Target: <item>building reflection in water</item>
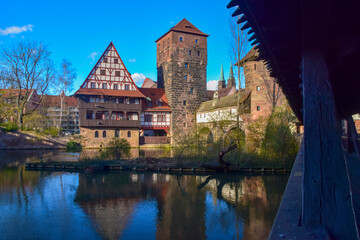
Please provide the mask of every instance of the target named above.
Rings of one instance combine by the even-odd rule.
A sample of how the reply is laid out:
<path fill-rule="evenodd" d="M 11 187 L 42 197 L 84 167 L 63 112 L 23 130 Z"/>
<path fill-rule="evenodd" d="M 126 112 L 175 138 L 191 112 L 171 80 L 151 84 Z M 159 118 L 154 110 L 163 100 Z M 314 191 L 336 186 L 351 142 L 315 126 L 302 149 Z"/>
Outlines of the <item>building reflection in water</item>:
<path fill-rule="evenodd" d="M 28 159 L 11 153 L 17 160 L 9 163 L 3 161 L 0 165 L 0 209 L 2 213 L 0 217 L 0 238 L 29 238 L 46 239 L 50 237 L 92 239 L 205 239 L 209 238 L 222 239 L 266 239 L 269 233 L 284 191 L 288 175 L 279 175 L 257 176 L 233 174 L 216 174 L 203 176 L 195 175 L 181 175 L 158 173 L 140 173 L 130 172 L 114 173 L 74 174 L 55 172 L 25 171 L 23 164 L 39 157 L 31 154 Z"/>

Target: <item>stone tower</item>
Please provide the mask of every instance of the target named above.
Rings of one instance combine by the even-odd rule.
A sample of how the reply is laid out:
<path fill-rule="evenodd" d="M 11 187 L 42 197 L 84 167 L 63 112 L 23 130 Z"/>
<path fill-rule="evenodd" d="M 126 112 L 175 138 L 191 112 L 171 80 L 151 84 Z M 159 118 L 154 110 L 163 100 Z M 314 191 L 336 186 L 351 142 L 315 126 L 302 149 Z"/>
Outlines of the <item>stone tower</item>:
<path fill-rule="evenodd" d="M 165 88 L 165 92 L 172 111 L 171 118 L 171 127 L 170 134 L 175 138 L 178 134 L 191 129 L 195 124 L 195 118 L 194 114 L 200 103 L 207 100 L 206 89 L 207 46 L 207 38 L 209 35 L 203 33 L 187 20 L 183 19 L 157 40 L 157 66 L 158 88 Z"/>
<path fill-rule="evenodd" d="M 224 76 L 223 65 L 221 65 L 220 77 L 218 81 L 218 90 L 225 88 L 226 88 L 226 84 Z"/>
<path fill-rule="evenodd" d="M 232 86 L 236 87 L 235 78 L 234 78 L 232 65 L 230 65 L 229 77 L 227 81 L 227 87 L 231 87 Z"/>

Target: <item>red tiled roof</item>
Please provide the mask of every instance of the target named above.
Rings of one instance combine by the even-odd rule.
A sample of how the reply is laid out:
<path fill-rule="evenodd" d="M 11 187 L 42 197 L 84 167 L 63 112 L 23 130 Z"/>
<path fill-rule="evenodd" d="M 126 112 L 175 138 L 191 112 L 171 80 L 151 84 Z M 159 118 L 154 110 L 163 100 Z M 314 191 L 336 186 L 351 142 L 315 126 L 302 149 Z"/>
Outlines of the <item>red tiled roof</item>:
<path fill-rule="evenodd" d="M 0 96 L 3 97 L 7 97 L 5 98 L 12 97 L 17 97 L 19 93 L 19 89 L 0 89 Z M 21 89 L 21 95 L 25 95 L 27 90 L 25 89 Z M 34 90 L 30 89 L 29 90 L 29 96 L 33 95 L 32 94 L 32 91 Z M 36 93 L 36 90 L 35 91 Z"/>
<path fill-rule="evenodd" d="M 162 88 L 139 88 L 139 90 L 147 97 L 145 98 L 150 98 L 152 103 L 152 107 L 149 107 L 146 103 L 146 101 L 143 101 L 142 107 L 143 111 L 171 111 L 171 109 L 169 105 L 165 94 L 165 90 Z M 158 106 L 157 103 L 158 100 L 161 100 L 162 106 Z"/>
<path fill-rule="evenodd" d="M 185 18 L 182 20 L 173 27 L 167 32 L 154 42 L 156 42 L 158 41 L 170 32 L 172 31 L 189 33 L 191 34 L 200 35 L 208 37 L 209 35 L 206 34 L 202 32 L 192 24 L 186 19 Z"/>
<path fill-rule="evenodd" d="M 215 91 L 211 90 L 207 90 L 207 98 L 210 100 L 214 99 L 213 98 L 213 97 Z"/>
<path fill-rule="evenodd" d="M 61 102 L 60 96 L 58 95 L 46 95 L 44 96 L 43 97 L 43 105 L 47 107 L 56 106 L 60 106 Z M 75 97 L 73 96 L 65 96 L 64 101 L 64 105 L 70 107 L 76 107 L 77 105 L 77 101 Z"/>
<path fill-rule="evenodd" d="M 155 88 L 157 87 L 156 82 L 149 78 L 146 78 L 143 83 L 141 87 L 142 88 Z"/>
<path fill-rule="evenodd" d="M 227 96 L 228 96 L 232 89 L 235 88 L 234 86 L 232 86 L 218 90 L 218 97 L 221 98 Z M 236 91 L 236 90 L 237 89 L 233 89 L 235 90 L 233 93 L 237 92 Z"/>
<path fill-rule="evenodd" d="M 80 88 L 79 90 L 75 92 L 75 95 L 93 95 L 112 96 L 117 96 L 132 97 L 136 97 L 145 98 L 145 97 L 140 91 L 120 90 L 106 89 L 86 88 Z"/>

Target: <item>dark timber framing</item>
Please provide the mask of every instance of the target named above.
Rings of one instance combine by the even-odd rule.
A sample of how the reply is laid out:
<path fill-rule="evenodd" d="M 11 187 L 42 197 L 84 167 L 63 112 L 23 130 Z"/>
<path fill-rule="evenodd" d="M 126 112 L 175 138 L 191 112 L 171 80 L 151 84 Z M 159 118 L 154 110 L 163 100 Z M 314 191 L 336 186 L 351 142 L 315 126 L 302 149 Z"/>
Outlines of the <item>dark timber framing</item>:
<path fill-rule="evenodd" d="M 354 187 L 358 183 L 349 177 L 349 170 L 347 166 L 350 158 L 352 164 L 357 162 L 352 160 L 357 158 L 360 164 L 358 138 L 351 115 L 355 114 L 360 112 L 360 72 L 358 68 L 360 56 L 360 2 L 355 0 L 343 2 L 332 0 L 294 0 L 290 1 L 244 0 L 231 0 L 227 8 L 238 6 L 232 16 L 241 15 L 237 23 L 242 24 L 242 30 L 250 28 L 249 33 L 260 54 L 265 61 L 272 76 L 276 78 L 296 115 L 304 123 L 304 146 L 302 197 L 302 209 L 298 217 L 299 221 L 299 231 L 311 229 L 315 232 L 327 233 L 325 238 L 338 239 L 359 239 L 359 233 L 356 223 L 360 218 L 359 214 L 355 214 L 359 201 L 354 208 L 354 199 L 359 199 L 359 191 Z M 347 120 L 348 134 L 347 153 L 342 146 L 340 122 L 343 118 Z M 284 236 L 270 235 L 274 239 L 286 237 L 286 230 L 291 229 L 284 227 Z M 280 209 L 276 219 L 280 219 L 279 214 L 285 214 Z M 283 202 L 291 198 L 284 196 Z M 282 202 L 281 206 L 290 205 Z M 354 191 L 357 195 L 353 196 Z"/>

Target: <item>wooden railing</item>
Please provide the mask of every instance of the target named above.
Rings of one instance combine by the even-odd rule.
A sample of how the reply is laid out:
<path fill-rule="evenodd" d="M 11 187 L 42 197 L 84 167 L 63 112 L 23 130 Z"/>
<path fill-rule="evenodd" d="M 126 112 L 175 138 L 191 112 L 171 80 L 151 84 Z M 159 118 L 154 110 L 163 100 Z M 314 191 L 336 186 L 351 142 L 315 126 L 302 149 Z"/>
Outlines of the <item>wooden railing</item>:
<path fill-rule="evenodd" d="M 170 137 L 164 136 L 144 136 L 140 137 L 140 144 L 170 144 Z"/>

